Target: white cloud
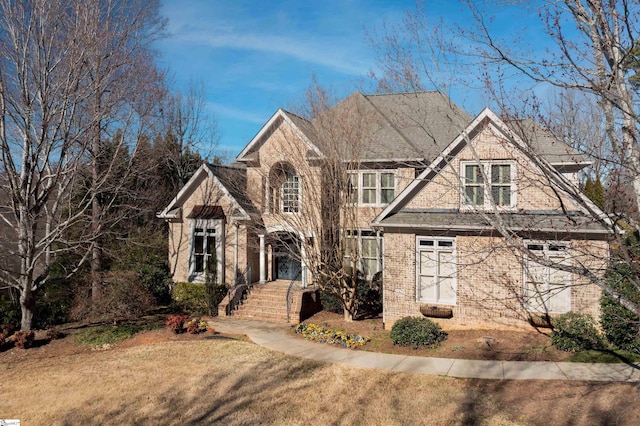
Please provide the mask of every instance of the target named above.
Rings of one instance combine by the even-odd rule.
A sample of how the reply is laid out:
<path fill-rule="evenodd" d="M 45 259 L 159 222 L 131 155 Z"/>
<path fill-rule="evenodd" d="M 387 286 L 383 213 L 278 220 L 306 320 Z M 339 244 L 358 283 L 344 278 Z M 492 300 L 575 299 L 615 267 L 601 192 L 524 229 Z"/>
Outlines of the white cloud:
<path fill-rule="evenodd" d="M 229 106 L 213 102 L 207 102 L 207 107 L 214 112 L 215 115 L 218 120 L 225 118 L 234 119 L 246 122 L 263 125 L 270 117 L 257 113 L 251 112 L 241 109 L 234 108 Z"/>

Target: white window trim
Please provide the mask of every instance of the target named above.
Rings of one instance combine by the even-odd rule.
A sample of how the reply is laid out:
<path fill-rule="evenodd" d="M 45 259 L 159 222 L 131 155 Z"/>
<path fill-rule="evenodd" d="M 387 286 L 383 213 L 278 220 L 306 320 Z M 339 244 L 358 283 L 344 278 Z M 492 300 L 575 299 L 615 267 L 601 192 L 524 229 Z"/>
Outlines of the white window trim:
<path fill-rule="evenodd" d="M 525 307 L 529 312 L 542 313 L 555 313 L 562 314 L 570 311 L 572 307 L 571 298 L 572 294 L 572 284 L 573 276 L 569 273 L 569 280 L 562 292 L 568 300 L 568 306 L 566 310 L 558 311 L 549 310 L 543 311 L 534 306 L 530 306 L 527 300 L 525 300 Z M 529 245 L 543 245 L 543 254 L 546 258 L 550 250 L 547 248 L 551 245 L 562 246 L 565 250 L 565 259 L 569 259 L 570 243 L 565 241 L 541 240 L 525 240 L 524 243 L 525 247 Z M 523 269 L 523 295 L 527 295 L 528 262 L 531 261 L 535 262 L 535 259 L 525 255 Z M 545 281 L 544 285 L 545 287 L 544 291 L 549 291 L 548 270 L 553 267 L 540 264 L 541 266 L 545 267 L 545 273 L 544 275 Z"/>
<path fill-rule="evenodd" d="M 419 303 L 427 303 L 451 305 L 457 305 L 457 265 L 458 267 L 457 256 L 456 239 L 451 237 L 440 237 L 420 236 L 416 236 L 415 265 L 415 300 Z M 455 271 L 452 278 L 452 285 L 454 292 L 454 299 L 435 299 L 421 298 L 420 291 L 420 254 L 421 250 L 420 241 L 434 241 L 434 249 L 431 251 L 438 251 L 438 241 L 445 241 L 452 242 L 451 250 L 455 265 Z M 437 254 L 436 255 L 436 259 L 438 259 Z"/>
<path fill-rule="evenodd" d="M 353 238 L 353 235 L 347 235 L 347 232 L 353 232 L 357 233 L 356 237 L 357 241 L 358 259 L 358 270 L 362 271 L 364 270 L 363 261 L 365 258 L 363 254 L 362 242 L 363 238 L 370 239 L 375 239 L 376 243 L 376 249 L 377 271 L 372 274 L 365 275 L 366 279 L 372 279 L 374 274 L 383 270 L 383 260 L 384 254 L 383 249 L 383 235 L 381 231 L 363 228 L 363 229 L 358 228 L 353 230 L 344 230 L 343 238 Z M 362 232 L 372 232 L 375 234 L 370 236 L 368 235 L 363 237 Z M 343 254 L 343 260 L 348 261 L 352 260 Z"/>
<path fill-rule="evenodd" d="M 355 204 L 361 207 L 381 207 L 389 205 L 397 195 L 397 182 L 398 178 L 396 170 L 390 169 L 361 169 L 363 170 L 349 171 L 348 174 L 357 176 L 357 191 Z M 375 195 L 376 199 L 374 203 L 363 203 L 363 174 L 375 174 Z M 388 203 L 382 203 L 382 183 L 381 179 L 383 174 L 389 174 L 393 175 L 393 184 L 394 198 Z M 389 187 L 384 189 L 390 189 Z"/>
<path fill-rule="evenodd" d="M 501 210 L 515 210 L 517 205 L 517 183 L 516 162 L 512 160 L 484 160 L 478 161 L 473 160 L 469 161 L 460 161 L 460 202 L 461 210 L 492 210 L 491 177 L 491 166 L 510 165 L 510 206 L 503 206 L 495 205 L 496 209 Z M 483 175 L 484 202 L 483 205 L 473 205 L 467 203 L 466 194 L 466 166 L 469 165 L 481 166 Z"/>
<path fill-rule="evenodd" d="M 189 250 L 189 282 L 204 282 L 206 277 L 206 271 L 196 272 L 195 269 L 196 264 L 195 259 L 195 248 L 194 244 L 196 228 L 211 229 L 215 229 L 214 233 L 216 244 L 216 251 L 218 267 L 217 278 L 217 282 L 223 282 L 225 276 L 224 265 L 225 241 L 224 228 L 224 219 L 190 219 Z M 206 240 L 206 230 L 203 234 Z M 206 264 L 206 254 L 205 256 L 205 266 Z"/>

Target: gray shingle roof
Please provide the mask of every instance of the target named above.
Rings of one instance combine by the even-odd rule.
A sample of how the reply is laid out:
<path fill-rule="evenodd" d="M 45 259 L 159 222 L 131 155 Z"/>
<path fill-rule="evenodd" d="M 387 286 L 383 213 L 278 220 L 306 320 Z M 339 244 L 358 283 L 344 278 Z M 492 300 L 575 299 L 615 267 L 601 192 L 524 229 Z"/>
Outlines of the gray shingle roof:
<path fill-rule="evenodd" d="M 518 120 L 512 120 L 506 121 L 506 124 L 527 144 L 536 152 L 542 154 L 547 161 L 552 164 L 565 163 L 583 163 L 588 161 L 586 157 L 576 150 L 558 139 L 547 129 L 542 126 L 531 119 L 522 119 Z"/>
<path fill-rule="evenodd" d="M 368 95 L 355 92 L 311 121 L 287 111 L 281 111 L 324 155 L 364 161 L 416 161 L 429 162 L 434 160 L 474 119 L 439 91 Z M 565 163 L 583 163 L 587 160 L 579 153 L 556 138 L 548 131 L 531 120 L 519 120 L 508 123 L 514 132 L 552 164 Z M 259 149 L 259 143 L 243 154 L 244 162 Z M 274 121 L 273 126 L 279 125 L 281 121 Z"/>
<path fill-rule="evenodd" d="M 608 230 L 593 218 L 576 211 L 565 215 L 560 212 L 542 211 L 522 211 L 510 213 L 501 213 L 501 218 L 507 228 L 514 231 L 571 233 L 600 234 L 606 234 Z M 405 209 L 382 220 L 381 224 L 386 227 L 416 228 L 438 230 L 454 230 L 458 231 L 465 230 L 475 231 L 496 229 L 485 217 L 475 212 L 461 212 L 457 210 L 446 211 L 442 210 L 420 210 Z M 489 218 L 493 213 L 488 213 Z"/>
<path fill-rule="evenodd" d="M 246 212 L 248 214 L 253 216 L 258 214 L 258 210 L 248 197 L 246 193 L 247 180 L 246 175 L 246 167 L 238 163 L 234 163 L 228 166 L 208 164 L 206 165 L 212 173 L 219 179 L 221 184 L 228 190 L 231 195 Z"/>

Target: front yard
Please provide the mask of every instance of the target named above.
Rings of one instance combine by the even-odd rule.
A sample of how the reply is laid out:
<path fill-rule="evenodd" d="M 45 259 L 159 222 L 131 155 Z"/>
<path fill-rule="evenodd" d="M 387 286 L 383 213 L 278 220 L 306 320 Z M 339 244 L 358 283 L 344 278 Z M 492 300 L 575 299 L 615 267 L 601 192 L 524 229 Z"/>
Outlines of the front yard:
<path fill-rule="evenodd" d="M 214 335 L 210 333 L 195 335 L 174 335 L 164 328 L 143 332 L 120 343 L 96 350 L 74 344 L 71 336 L 28 350 L 10 349 L 0 353 L 0 418 L 20 418 L 25 425 L 46 424 L 326 424 L 485 424 L 494 425 L 517 424 L 640 424 L 640 410 L 637 406 L 638 388 L 633 384 L 533 381 L 501 381 L 465 380 L 346 367 L 298 359 L 264 349 L 238 336 Z"/>

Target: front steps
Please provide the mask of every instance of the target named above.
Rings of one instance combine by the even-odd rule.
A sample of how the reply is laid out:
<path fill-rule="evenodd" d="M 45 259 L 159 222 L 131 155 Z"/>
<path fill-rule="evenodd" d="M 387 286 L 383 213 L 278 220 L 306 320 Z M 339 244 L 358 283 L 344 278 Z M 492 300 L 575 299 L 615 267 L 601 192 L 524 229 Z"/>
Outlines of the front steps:
<path fill-rule="evenodd" d="M 312 288 L 302 290 L 296 283 L 292 286 L 290 294 L 290 315 L 287 319 L 287 295 L 289 288 L 290 281 L 275 281 L 263 284 L 254 284 L 248 287 L 243 299 L 236 304 L 235 309 L 230 309 L 226 299 L 219 307 L 220 314 L 231 314 L 234 318 L 275 323 L 287 323 L 296 324 L 321 309 L 318 291 Z"/>

